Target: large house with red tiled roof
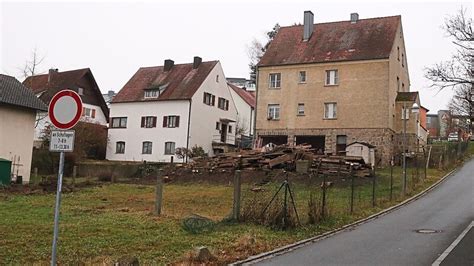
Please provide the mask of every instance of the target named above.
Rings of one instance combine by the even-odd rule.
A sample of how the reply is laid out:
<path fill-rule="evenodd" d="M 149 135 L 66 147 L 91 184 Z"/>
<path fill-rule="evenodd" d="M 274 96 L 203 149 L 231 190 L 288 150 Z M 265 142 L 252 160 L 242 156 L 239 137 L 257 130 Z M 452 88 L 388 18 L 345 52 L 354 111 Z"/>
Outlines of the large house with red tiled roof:
<path fill-rule="evenodd" d="M 219 61 L 211 61 L 203 62 L 200 57 L 194 57 L 193 63 L 176 64 L 171 60 L 165 60 L 164 66 L 143 67 L 138 70 L 117 94 L 110 105 L 109 141 L 106 158 L 110 160 L 168 162 L 177 160 L 175 152 L 177 148 L 185 148 L 190 149 L 196 146 L 202 147 L 205 152 L 209 155 L 224 151 L 235 145 L 235 139 L 238 117 L 238 113 L 231 90 L 226 81 L 222 67 Z"/>
<path fill-rule="evenodd" d="M 307 10 L 304 14 L 304 24 L 286 27 L 281 27 L 258 64 L 256 125 L 257 145 L 265 145 L 271 142 L 277 144 L 297 144 L 304 143 L 311 144 L 315 149 L 328 154 L 345 154 L 346 146 L 354 141 L 366 142 L 376 147 L 376 161 L 386 163 L 399 152 L 402 135 L 400 106 L 404 102 L 397 100 L 397 94 L 410 91 L 410 83 L 401 16 L 360 19 L 357 13 L 351 14 L 350 20 L 344 21 L 313 24 L 314 14 Z M 409 123 L 411 144 L 409 150 L 413 150 L 417 144 L 423 145 L 426 141 L 426 134 L 419 135 L 421 125 L 419 117 L 412 113 Z"/>
<path fill-rule="evenodd" d="M 81 121 L 95 124 L 106 125 L 108 121 L 109 111 L 106 103 L 91 71 L 89 68 L 59 72 L 58 69 L 50 69 L 48 74 L 36 75 L 28 77 L 23 81 L 23 85 L 31 89 L 37 97 L 47 105 L 55 94 L 61 90 L 68 89 L 76 91 L 81 97 L 83 104 L 83 109 Z M 51 124 L 47 112 L 39 112 L 37 116 L 37 124 L 35 130 L 35 141 L 40 141 L 45 127 Z"/>

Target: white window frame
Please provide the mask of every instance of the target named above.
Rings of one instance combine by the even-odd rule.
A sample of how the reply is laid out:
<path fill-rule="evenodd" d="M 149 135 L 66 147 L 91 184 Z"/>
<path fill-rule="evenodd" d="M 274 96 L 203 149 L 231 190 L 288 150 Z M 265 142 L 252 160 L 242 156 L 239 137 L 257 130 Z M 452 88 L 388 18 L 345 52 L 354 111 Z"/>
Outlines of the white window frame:
<path fill-rule="evenodd" d="M 409 120 L 410 118 L 410 108 L 403 108 L 402 106 L 401 120 L 406 120 L 404 119 Z"/>
<path fill-rule="evenodd" d="M 111 126 L 111 128 L 126 128 L 127 126 L 127 117 L 112 117 Z M 118 124 L 114 123 L 114 121 L 118 121 Z"/>
<path fill-rule="evenodd" d="M 154 127 L 153 123 L 154 125 L 154 120 L 157 119 L 153 116 L 145 116 L 145 119 L 144 128 L 152 128 Z"/>
<path fill-rule="evenodd" d="M 167 141 L 166 143 L 165 141 L 165 149 L 164 154 L 167 155 L 174 155 L 176 151 L 176 143 L 171 141 Z M 169 144 L 169 148 L 168 146 Z"/>
<path fill-rule="evenodd" d="M 307 79 L 306 71 L 299 71 L 298 78 L 300 84 L 302 84 L 306 83 Z"/>
<path fill-rule="evenodd" d="M 279 120 L 280 118 L 280 104 L 268 104 L 267 111 L 267 116 L 268 120 Z"/>
<path fill-rule="evenodd" d="M 276 89 L 282 88 L 281 87 L 281 73 L 270 73 L 269 76 L 269 88 Z"/>
<path fill-rule="evenodd" d="M 297 115 L 300 116 L 304 116 L 305 114 L 305 107 L 304 103 L 298 103 L 297 110 Z"/>
<path fill-rule="evenodd" d="M 331 70 L 326 70 L 325 83 L 326 86 L 334 86 L 339 85 L 339 77 L 338 70 L 336 69 L 329 69 Z M 333 73 L 335 74 L 332 74 Z"/>
<path fill-rule="evenodd" d="M 175 115 L 169 115 L 171 116 L 167 116 L 167 128 L 176 128 L 177 126 L 177 117 L 179 116 Z"/>
<path fill-rule="evenodd" d="M 335 102 L 327 102 L 329 103 L 324 103 L 324 119 L 337 119 L 337 103 Z"/>

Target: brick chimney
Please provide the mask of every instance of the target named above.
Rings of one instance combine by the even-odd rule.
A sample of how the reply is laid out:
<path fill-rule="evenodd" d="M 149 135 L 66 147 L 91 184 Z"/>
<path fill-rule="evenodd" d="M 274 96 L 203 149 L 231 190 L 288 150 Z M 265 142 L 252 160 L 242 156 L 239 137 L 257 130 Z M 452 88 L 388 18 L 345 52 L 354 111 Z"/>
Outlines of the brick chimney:
<path fill-rule="evenodd" d="M 197 56 L 195 56 L 193 60 L 193 69 L 197 69 L 202 62 L 202 58 Z"/>
<path fill-rule="evenodd" d="M 51 82 L 52 78 L 52 75 L 58 73 L 58 69 L 57 68 L 55 69 L 51 68 L 50 70 L 49 68 L 48 77 L 48 83 Z"/>
<path fill-rule="evenodd" d="M 303 41 L 308 41 L 310 38 L 313 32 L 314 26 L 314 14 L 310 11 L 304 11 L 304 24 Z"/>
<path fill-rule="evenodd" d="M 164 71 L 166 72 L 171 70 L 171 69 L 174 65 L 174 61 L 170 59 L 166 59 L 164 62 Z"/>

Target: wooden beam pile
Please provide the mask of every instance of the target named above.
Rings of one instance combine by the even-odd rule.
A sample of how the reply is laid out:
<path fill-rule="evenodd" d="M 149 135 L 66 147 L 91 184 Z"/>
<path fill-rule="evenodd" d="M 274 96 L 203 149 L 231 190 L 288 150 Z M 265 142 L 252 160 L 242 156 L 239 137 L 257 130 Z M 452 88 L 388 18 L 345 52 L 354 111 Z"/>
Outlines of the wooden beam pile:
<path fill-rule="evenodd" d="M 332 175 L 349 175 L 351 164 L 355 174 L 358 176 L 365 176 L 370 175 L 370 166 L 365 164 L 362 157 L 352 156 L 339 156 L 317 155 L 310 145 L 300 145 L 294 146 L 283 145 L 275 147 L 272 151 L 246 150 L 238 152 L 234 152 L 219 154 L 213 157 L 207 158 L 194 158 L 193 162 L 187 166 L 196 171 L 212 171 L 238 168 L 240 161 L 242 169 L 272 169 L 283 168 L 289 170 L 295 170 L 295 162 L 301 160 L 305 160 L 309 163 L 310 170 L 321 174 Z"/>

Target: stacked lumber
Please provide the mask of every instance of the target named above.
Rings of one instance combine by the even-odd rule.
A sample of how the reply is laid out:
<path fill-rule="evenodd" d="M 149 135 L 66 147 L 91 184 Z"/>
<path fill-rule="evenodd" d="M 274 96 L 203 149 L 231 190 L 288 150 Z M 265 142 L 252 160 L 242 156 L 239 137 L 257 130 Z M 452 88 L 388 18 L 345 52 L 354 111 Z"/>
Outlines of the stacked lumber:
<path fill-rule="evenodd" d="M 357 176 L 365 176 L 370 175 L 370 166 L 366 165 L 362 157 L 354 156 L 337 156 L 321 155 L 315 154 L 315 150 L 309 145 L 300 145 L 294 146 L 282 145 L 270 150 L 245 150 L 220 154 L 213 157 L 205 158 L 194 158 L 193 162 L 187 166 L 195 171 L 212 171 L 237 168 L 246 169 L 274 169 L 283 168 L 291 171 L 295 170 L 295 162 L 301 160 L 309 161 L 311 171 L 327 175 L 349 175 L 351 168 L 351 164 L 354 172 Z"/>

